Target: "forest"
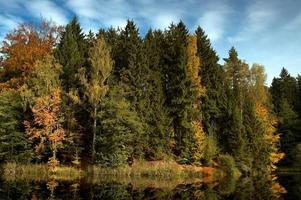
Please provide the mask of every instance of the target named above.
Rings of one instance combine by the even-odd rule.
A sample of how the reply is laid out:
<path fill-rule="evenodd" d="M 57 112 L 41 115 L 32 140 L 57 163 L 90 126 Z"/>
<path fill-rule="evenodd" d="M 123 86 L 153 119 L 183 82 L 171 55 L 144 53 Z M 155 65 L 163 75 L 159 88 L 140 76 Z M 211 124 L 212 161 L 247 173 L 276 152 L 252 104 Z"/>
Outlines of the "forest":
<path fill-rule="evenodd" d="M 53 166 L 64 165 L 85 167 L 91 165 L 113 168 L 132 164 L 138 160 L 150 161 L 173 160 L 180 164 L 203 166 L 216 166 L 221 162 L 234 162 L 236 167 L 244 174 L 257 173 L 269 173 L 281 166 L 301 167 L 301 99 L 301 76 L 293 77 L 284 67 L 279 76 L 273 79 L 271 86 L 267 86 L 264 66 L 257 64 L 250 66 L 241 58 L 235 48 L 231 48 L 222 66 L 218 56 L 204 30 L 200 26 L 193 32 L 189 31 L 183 22 L 173 23 L 165 30 L 150 30 L 142 37 L 136 24 L 129 19 L 124 28 L 99 29 L 98 33 L 84 33 L 76 16 L 65 26 L 60 26 L 51 21 L 43 19 L 38 23 L 23 23 L 8 33 L 1 46 L 0 77 L 0 163 L 47 163 Z"/>

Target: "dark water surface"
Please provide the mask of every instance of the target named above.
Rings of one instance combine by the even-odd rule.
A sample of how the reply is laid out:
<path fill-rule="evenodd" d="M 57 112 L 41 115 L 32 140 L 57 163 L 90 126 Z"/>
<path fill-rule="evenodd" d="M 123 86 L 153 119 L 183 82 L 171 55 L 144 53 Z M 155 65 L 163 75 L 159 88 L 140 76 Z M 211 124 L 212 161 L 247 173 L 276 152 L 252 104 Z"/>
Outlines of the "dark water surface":
<path fill-rule="evenodd" d="M 110 200 L 147 199 L 151 200 L 160 199 L 164 200 L 175 199 L 182 199 L 221 200 L 226 199 L 249 200 L 254 199 L 258 200 L 273 199 L 289 199 L 296 200 L 301 199 L 301 174 L 281 174 L 277 180 L 272 180 L 264 177 L 248 178 L 242 178 L 237 181 L 229 178 L 219 182 L 209 183 L 204 183 L 200 180 L 164 180 L 149 178 L 112 178 L 108 177 L 94 178 L 84 178 L 80 180 L 70 181 L 66 181 L 51 179 L 45 181 L 33 179 L 9 180 L 0 179 L 0 200 L 13 199 L 60 199 L 64 200 L 69 199 L 99 199 Z"/>

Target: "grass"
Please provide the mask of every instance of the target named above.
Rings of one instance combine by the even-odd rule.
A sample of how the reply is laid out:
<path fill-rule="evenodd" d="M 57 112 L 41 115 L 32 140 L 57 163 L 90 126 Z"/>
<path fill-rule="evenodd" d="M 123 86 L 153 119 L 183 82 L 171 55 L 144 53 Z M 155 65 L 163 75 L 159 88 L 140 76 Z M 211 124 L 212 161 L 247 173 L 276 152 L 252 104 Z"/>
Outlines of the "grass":
<path fill-rule="evenodd" d="M 3 177 L 7 180 L 17 180 L 15 179 L 21 180 L 25 179 L 32 180 L 47 180 L 51 179 L 62 180 L 66 180 L 64 181 L 79 179 L 85 174 L 82 170 L 72 167 L 62 165 L 57 167 L 56 171 L 57 172 L 53 173 L 50 168 L 47 164 L 24 164 L 10 163 L 6 163 L 2 166 L 3 168 Z"/>
<path fill-rule="evenodd" d="M 127 166 L 116 168 L 105 168 L 97 166 L 93 166 L 88 169 L 88 174 L 92 174 L 95 176 L 99 176 L 108 175 L 118 177 L 122 176 L 123 177 L 157 177 L 166 179 L 175 178 L 200 178 L 209 177 L 213 179 L 217 173 L 217 170 L 212 168 L 206 168 L 190 165 L 181 165 L 173 161 L 151 161 L 147 162 L 143 161 L 137 161 L 131 166 Z"/>
<path fill-rule="evenodd" d="M 171 160 L 172 161 L 137 161 L 131 166 L 125 166 L 117 168 L 105 168 L 97 166 L 91 166 L 84 170 L 79 169 L 67 166 L 57 166 L 56 172 L 52 172 L 48 164 L 25 164 L 7 163 L 3 165 L 3 177 L 7 180 L 26 180 L 45 181 L 55 179 L 55 180 L 70 181 L 81 179 L 81 178 L 90 179 L 94 182 L 101 181 L 101 180 L 110 178 L 118 180 L 118 179 L 136 181 L 137 183 L 146 181 L 151 185 L 158 184 L 158 179 L 160 183 L 167 182 L 172 185 L 191 182 L 211 183 L 220 179 L 223 174 L 220 170 L 208 167 L 202 167 L 190 165 L 181 165 L 176 162 Z"/>

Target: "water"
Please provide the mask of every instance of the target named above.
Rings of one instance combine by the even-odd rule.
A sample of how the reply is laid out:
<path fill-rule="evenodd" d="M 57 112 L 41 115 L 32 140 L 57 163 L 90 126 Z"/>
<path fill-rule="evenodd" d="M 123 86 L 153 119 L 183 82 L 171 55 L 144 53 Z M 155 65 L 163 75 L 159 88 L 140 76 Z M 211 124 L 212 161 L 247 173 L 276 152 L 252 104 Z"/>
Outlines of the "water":
<path fill-rule="evenodd" d="M 190 180 L 166 180 L 150 178 L 118 178 L 106 177 L 96 178 L 90 177 L 72 181 L 66 181 L 51 179 L 47 180 L 29 179 L 18 180 L 14 179 L 8 180 L 0 179 L 0 200 L 13 199 L 30 199 L 34 200 L 39 199 L 81 199 L 85 200 L 92 199 L 124 200 L 131 199 L 135 200 L 146 199 L 153 200 L 160 199 L 164 200 L 175 199 L 182 199 L 221 200 L 225 199 L 250 200 L 256 199 L 260 200 L 271 199 L 289 199 L 296 200 L 301 199 L 301 174 L 281 174 L 277 181 L 268 179 L 263 177 L 251 178 L 243 178 L 237 181 L 229 178 L 219 182 L 205 183 L 201 180 L 196 179 Z"/>

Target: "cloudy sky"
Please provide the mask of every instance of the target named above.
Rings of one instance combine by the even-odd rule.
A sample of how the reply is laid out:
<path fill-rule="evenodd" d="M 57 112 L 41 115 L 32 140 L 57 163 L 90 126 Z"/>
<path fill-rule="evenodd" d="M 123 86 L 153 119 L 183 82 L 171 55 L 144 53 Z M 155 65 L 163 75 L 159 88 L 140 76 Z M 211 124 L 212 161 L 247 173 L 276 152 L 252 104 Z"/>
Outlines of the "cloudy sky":
<path fill-rule="evenodd" d="M 198 25 L 204 28 L 210 39 L 220 58 L 227 57 L 228 50 L 233 46 L 237 49 L 240 57 L 250 64 L 255 63 L 263 64 L 266 68 L 268 76 L 267 84 L 269 85 L 273 77 L 278 75 L 283 66 L 287 68 L 292 75 L 301 74 L 301 0 L 295 0 L 179 0 L 0 0 L 0 38 L 2 41 L 7 32 L 13 28 L 19 23 L 25 21 L 37 22 L 42 16 L 63 25 L 67 23 L 75 15 L 77 15 L 84 30 L 89 30 L 96 31 L 101 27 L 119 26 L 122 27 L 126 24 L 126 19 L 133 19 L 139 27 L 142 35 L 150 28 L 167 28 L 171 22 L 178 22 L 181 18 L 192 33 Z"/>

